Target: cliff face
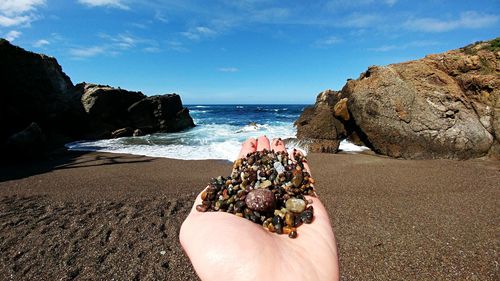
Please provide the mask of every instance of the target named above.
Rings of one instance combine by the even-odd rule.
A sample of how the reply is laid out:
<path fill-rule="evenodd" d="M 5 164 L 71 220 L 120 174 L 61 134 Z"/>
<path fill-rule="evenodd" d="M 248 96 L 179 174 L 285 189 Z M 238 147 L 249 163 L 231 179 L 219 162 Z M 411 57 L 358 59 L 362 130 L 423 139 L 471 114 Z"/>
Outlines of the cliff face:
<path fill-rule="evenodd" d="M 6 40 L 0 38 L 0 127 L 0 152 L 19 156 L 23 154 L 27 156 L 43 151 L 47 146 L 54 147 L 73 140 L 95 138 L 105 138 L 159 132 L 170 132 L 179 131 L 194 126 L 188 110 L 183 107 L 179 96 L 175 94 L 151 97 L 147 97 L 141 93 L 104 86 L 84 83 L 74 86 L 69 77 L 65 74 L 55 58 L 33 53 L 12 45 Z M 130 110 L 132 106 L 139 102 L 150 105 Z M 149 120 L 143 116 L 152 116 Z"/>
<path fill-rule="evenodd" d="M 330 130 L 321 136 L 308 134 L 298 134 L 299 138 L 312 138 L 341 139 L 349 137 L 370 147 L 377 153 L 400 158 L 425 159 L 439 158 L 460 159 L 476 158 L 483 156 L 500 157 L 500 38 L 491 41 L 479 43 L 441 54 L 431 55 L 419 60 L 385 66 L 372 66 L 357 79 L 348 81 L 341 91 L 325 91 L 319 95 L 312 114 L 305 112 L 296 123 L 299 132 L 304 131 L 304 117 L 328 111 L 331 118 L 341 123 L 343 129 L 335 128 L 334 138 Z M 309 117 L 308 126 L 317 126 L 315 121 Z"/>

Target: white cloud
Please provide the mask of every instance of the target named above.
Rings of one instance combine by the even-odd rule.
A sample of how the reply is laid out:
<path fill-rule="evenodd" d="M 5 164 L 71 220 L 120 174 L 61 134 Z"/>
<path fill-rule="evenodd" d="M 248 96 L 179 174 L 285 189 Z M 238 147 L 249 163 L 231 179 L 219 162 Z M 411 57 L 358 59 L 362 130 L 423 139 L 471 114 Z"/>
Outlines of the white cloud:
<path fill-rule="evenodd" d="M 28 25 L 39 17 L 34 13 L 38 7 L 45 4 L 45 0 L 0 0 L 0 26 L 8 27 L 22 25 Z"/>
<path fill-rule="evenodd" d="M 444 32 L 453 30 L 458 29 L 477 29 L 486 27 L 495 24 L 498 20 L 500 16 L 489 14 L 481 14 L 472 10 L 467 12 L 461 13 L 459 19 L 454 19 L 444 20 L 432 18 L 417 18 L 411 19 L 406 21 L 404 25 L 409 29 L 420 31 L 431 32 Z"/>
<path fill-rule="evenodd" d="M 170 50 L 180 52 L 187 52 L 190 50 L 184 46 L 182 42 L 177 41 L 173 40 L 174 41 L 168 41 L 167 43 L 169 51 Z"/>
<path fill-rule="evenodd" d="M 386 52 L 396 50 L 402 50 L 410 48 L 416 48 L 434 46 L 438 45 L 441 43 L 434 41 L 430 41 L 424 40 L 418 41 L 419 40 L 399 45 L 392 44 L 390 45 L 385 45 L 378 47 L 372 48 L 368 48 L 368 50 L 378 52 Z"/>
<path fill-rule="evenodd" d="M 45 4 L 45 0 L 3 0 L 1 1 L 0 2 L 0 9 L 1 13 L 6 15 L 9 16 L 13 16 L 36 10 L 36 7 Z"/>
<path fill-rule="evenodd" d="M 168 18 L 166 17 L 165 16 L 161 11 L 156 11 L 155 14 L 154 18 L 159 21 L 164 23 L 168 23 Z"/>
<path fill-rule="evenodd" d="M 314 46 L 320 48 L 326 48 L 333 45 L 337 44 L 343 41 L 343 40 L 335 36 L 330 36 L 317 40 L 314 44 Z"/>
<path fill-rule="evenodd" d="M 210 28 L 203 26 L 196 26 L 198 27 L 191 28 L 187 31 L 181 33 L 182 35 L 191 40 L 195 40 L 196 41 L 205 38 L 211 38 L 217 35 L 216 31 Z"/>
<path fill-rule="evenodd" d="M 76 48 L 70 49 L 70 54 L 73 58 L 80 59 L 88 58 L 96 56 L 104 53 L 106 49 L 102 46 L 93 46 L 95 47 L 80 48 Z"/>
<path fill-rule="evenodd" d="M 50 44 L 50 42 L 49 41 L 44 39 L 41 39 L 37 41 L 33 44 L 34 47 L 41 48 L 45 46 Z"/>
<path fill-rule="evenodd" d="M 239 71 L 239 69 L 235 67 L 224 67 L 216 69 L 221 72 L 225 72 L 234 73 Z"/>
<path fill-rule="evenodd" d="M 124 4 L 122 0 L 78 0 L 78 2 L 84 5 L 91 7 L 106 7 L 117 8 L 125 10 L 129 10 L 131 8 L 130 7 Z"/>
<path fill-rule="evenodd" d="M 354 13 L 350 15 L 344 20 L 341 20 L 339 23 L 340 26 L 350 27 L 361 28 L 369 27 L 375 24 L 381 20 L 380 16 L 373 14 L 364 14 Z"/>
<path fill-rule="evenodd" d="M 5 35 L 5 39 L 11 42 L 15 41 L 18 37 L 20 37 L 22 33 L 18 31 L 14 30 L 11 31 L 6 34 Z"/>
<path fill-rule="evenodd" d="M 388 6 L 393 6 L 399 0 L 352 0 L 348 1 L 344 0 L 331 0 L 327 2 L 326 3 L 326 8 L 330 9 L 331 10 L 337 10 L 341 8 L 353 8 L 370 5 L 375 4 L 384 4 Z"/>

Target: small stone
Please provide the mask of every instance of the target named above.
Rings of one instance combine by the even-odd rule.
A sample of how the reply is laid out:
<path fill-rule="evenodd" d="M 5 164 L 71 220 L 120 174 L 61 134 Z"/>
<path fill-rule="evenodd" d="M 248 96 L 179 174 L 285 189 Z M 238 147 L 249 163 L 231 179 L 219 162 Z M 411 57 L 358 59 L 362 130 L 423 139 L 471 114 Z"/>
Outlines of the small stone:
<path fill-rule="evenodd" d="M 275 197 L 273 192 L 267 189 L 258 189 L 250 191 L 246 197 L 245 202 L 248 208 L 260 212 L 265 212 L 272 211 L 275 206 Z"/>
<path fill-rule="evenodd" d="M 294 226 L 294 223 L 295 217 L 292 212 L 287 212 L 285 216 L 285 221 L 286 225 L 290 226 Z"/>
<path fill-rule="evenodd" d="M 283 223 L 283 219 L 279 216 L 274 216 L 272 220 L 272 224 L 276 226 L 277 225 L 279 224 L 280 225 L 284 224 Z"/>
<path fill-rule="evenodd" d="M 300 218 L 304 223 L 309 224 L 311 223 L 313 219 L 313 215 L 312 211 L 308 210 L 304 211 L 300 216 Z"/>
<path fill-rule="evenodd" d="M 164 250 L 160 251 L 160 255 L 165 255 L 166 253 L 166 251 L 162 251 Z"/>
<path fill-rule="evenodd" d="M 287 210 L 296 213 L 300 213 L 304 211 L 306 207 L 306 204 L 304 200 L 295 198 L 291 198 L 287 200 L 285 204 Z"/>
<path fill-rule="evenodd" d="M 240 167 L 243 162 L 243 159 L 239 158 L 241 159 L 237 159 L 234 163 L 233 165 L 233 169 L 236 169 Z"/>
<path fill-rule="evenodd" d="M 291 238 L 296 238 L 297 236 L 297 232 L 295 231 L 291 231 L 288 236 Z"/>
<path fill-rule="evenodd" d="M 292 232 L 293 230 L 293 228 L 288 226 L 284 226 L 282 230 L 283 230 L 283 234 L 288 234 Z"/>
<path fill-rule="evenodd" d="M 294 187 L 300 187 L 302 183 L 303 179 L 303 177 L 301 173 L 297 173 L 292 179 L 292 183 Z"/>
<path fill-rule="evenodd" d="M 275 162 L 273 165 L 278 174 L 281 174 L 285 172 L 285 167 L 279 162 Z"/>
<path fill-rule="evenodd" d="M 277 224 L 273 227 L 275 227 L 275 230 L 277 234 L 283 234 L 283 229 L 281 224 Z"/>
<path fill-rule="evenodd" d="M 201 205 L 197 205 L 196 208 L 196 210 L 200 212 L 205 212 L 207 211 L 207 207 L 203 205 L 199 204 Z"/>
<path fill-rule="evenodd" d="M 260 184 L 259 188 L 267 188 L 271 186 L 272 184 L 273 183 L 269 180 L 265 180 Z"/>

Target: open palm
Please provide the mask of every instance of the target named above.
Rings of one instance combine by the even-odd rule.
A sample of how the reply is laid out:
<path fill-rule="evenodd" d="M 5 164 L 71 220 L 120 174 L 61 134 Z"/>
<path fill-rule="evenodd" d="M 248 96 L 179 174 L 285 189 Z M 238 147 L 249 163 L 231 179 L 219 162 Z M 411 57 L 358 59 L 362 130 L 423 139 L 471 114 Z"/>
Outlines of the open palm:
<path fill-rule="evenodd" d="M 314 211 L 314 221 L 310 224 L 304 224 L 298 228 L 298 238 L 292 239 L 287 236 L 269 232 L 260 225 L 228 213 L 220 212 L 198 212 L 194 207 L 202 202 L 199 194 L 191 211 L 181 227 L 180 234 L 180 241 L 200 278 L 206 280 L 338 280 L 338 267 L 337 250 L 335 240 L 326 209 L 316 197 L 310 197 Z M 248 145 L 248 141 L 243 146 L 242 155 L 262 147 L 270 149 L 269 140 L 262 136 L 257 141 L 253 140 L 258 145 Z M 279 141 L 273 141 L 273 148 L 279 150 L 285 149 Z"/>

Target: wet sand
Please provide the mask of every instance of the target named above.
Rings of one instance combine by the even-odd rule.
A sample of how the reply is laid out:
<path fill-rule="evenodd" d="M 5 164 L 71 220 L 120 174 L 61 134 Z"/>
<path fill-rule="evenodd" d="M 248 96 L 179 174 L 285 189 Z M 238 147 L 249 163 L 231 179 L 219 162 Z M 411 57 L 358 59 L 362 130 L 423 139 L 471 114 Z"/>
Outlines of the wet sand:
<path fill-rule="evenodd" d="M 203 188 L 210 177 L 229 174 L 232 165 L 224 161 L 187 161 L 118 154 L 73 152 L 53 155 L 51 159 L 22 164 L 0 164 L 0 280 L 158 280 L 197 280 L 196 276 L 178 241 L 178 231 L 197 193 Z M 342 280 L 499 280 L 499 235 L 500 163 L 482 160 L 456 161 L 441 160 L 425 161 L 396 160 L 372 155 L 326 154 L 311 154 L 309 161 L 320 197 L 328 209 L 338 242 Z"/>

